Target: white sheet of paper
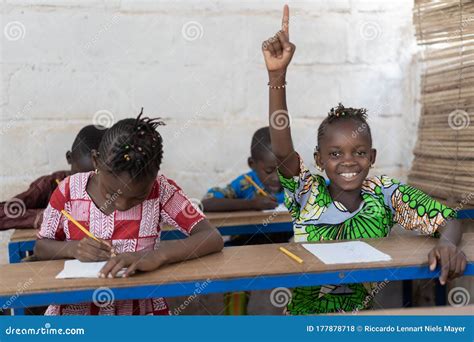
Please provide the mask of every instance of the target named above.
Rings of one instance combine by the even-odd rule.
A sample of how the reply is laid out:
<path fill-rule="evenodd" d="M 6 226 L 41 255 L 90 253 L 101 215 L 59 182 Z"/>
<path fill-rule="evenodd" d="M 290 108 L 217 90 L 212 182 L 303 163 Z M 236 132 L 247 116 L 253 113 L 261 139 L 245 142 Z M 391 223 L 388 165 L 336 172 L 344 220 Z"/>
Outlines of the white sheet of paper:
<path fill-rule="evenodd" d="M 84 278 L 98 278 L 98 273 L 106 263 L 106 261 L 102 262 L 82 262 L 78 260 L 66 260 L 64 264 L 64 268 L 56 277 L 56 279 Z M 125 271 L 123 269 L 117 273 L 116 277 L 121 277 Z"/>
<path fill-rule="evenodd" d="M 263 210 L 263 212 L 287 212 L 288 210 L 284 204 L 282 203 L 283 204 L 279 204 L 276 208 L 267 210 Z"/>
<path fill-rule="evenodd" d="M 390 256 L 380 251 L 366 243 L 361 241 L 348 241 L 350 242 L 331 243 L 303 244 L 303 247 L 319 259 L 326 264 L 340 264 L 353 263 L 368 262 L 387 261 L 392 260 Z"/>

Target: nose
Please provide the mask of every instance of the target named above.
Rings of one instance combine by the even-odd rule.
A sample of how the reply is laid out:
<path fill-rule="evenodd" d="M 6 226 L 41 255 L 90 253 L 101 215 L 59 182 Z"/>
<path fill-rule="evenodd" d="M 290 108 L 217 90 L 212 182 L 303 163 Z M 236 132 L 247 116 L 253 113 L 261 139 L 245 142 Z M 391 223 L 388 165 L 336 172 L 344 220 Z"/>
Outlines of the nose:
<path fill-rule="evenodd" d="M 341 165 L 344 166 L 353 166 L 357 164 L 355 161 L 354 156 L 351 154 L 345 154 L 344 153 L 343 158 Z"/>

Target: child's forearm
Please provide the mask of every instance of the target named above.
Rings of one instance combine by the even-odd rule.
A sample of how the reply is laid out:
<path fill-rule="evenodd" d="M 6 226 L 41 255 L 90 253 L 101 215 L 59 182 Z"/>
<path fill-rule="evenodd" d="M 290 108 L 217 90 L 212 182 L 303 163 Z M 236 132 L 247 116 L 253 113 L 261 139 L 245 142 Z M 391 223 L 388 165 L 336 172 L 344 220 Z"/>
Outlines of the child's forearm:
<path fill-rule="evenodd" d="M 462 231 L 462 227 L 460 221 L 455 219 L 451 219 L 446 221 L 446 225 L 443 227 L 439 229 L 440 235 L 440 243 L 450 243 L 454 245 L 459 245 L 462 239 L 463 232 Z"/>
<path fill-rule="evenodd" d="M 74 258 L 73 252 L 75 245 L 78 241 L 59 241 L 47 239 L 41 239 L 36 241 L 34 251 L 34 255 L 40 260 L 70 259 Z"/>
<path fill-rule="evenodd" d="M 277 89 L 269 88 L 269 122 L 273 153 L 280 159 L 284 159 L 294 152 L 290 128 L 290 121 L 287 109 L 286 96 L 286 92 L 285 88 Z M 286 72 L 278 71 L 269 72 L 269 80 L 270 86 L 280 86 L 285 84 L 286 76 Z"/>
<path fill-rule="evenodd" d="M 216 228 L 212 227 L 208 220 L 204 219 L 194 227 L 190 236 L 185 239 L 166 241 L 161 241 L 158 249 L 154 251 L 157 265 L 163 265 L 196 258 L 204 256 L 208 254 L 214 253 L 222 250 L 223 246 L 223 241 L 222 237 Z"/>
<path fill-rule="evenodd" d="M 202 201 L 203 208 L 205 212 L 212 212 L 229 211 L 252 210 L 256 209 L 256 207 L 252 200 L 240 199 L 218 198 L 209 198 Z"/>
<path fill-rule="evenodd" d="M 287 177 L 298 175 L 299 171 L 299 166 L 298 159 L 293 146 L 290 127 L 290 120 L 287 109 L 286 98 L 286 88 L 276 89 L 269 88 L 269 123 L 272 146 L 272 151 L 278 159 L 280 163 L 279 168 L 283 175 Z M 285 84 L 285 76 L 286 72 L 277 71 L 273 72 L 269 72 L 269 81 L 271 86 L 276 86 Z"/>

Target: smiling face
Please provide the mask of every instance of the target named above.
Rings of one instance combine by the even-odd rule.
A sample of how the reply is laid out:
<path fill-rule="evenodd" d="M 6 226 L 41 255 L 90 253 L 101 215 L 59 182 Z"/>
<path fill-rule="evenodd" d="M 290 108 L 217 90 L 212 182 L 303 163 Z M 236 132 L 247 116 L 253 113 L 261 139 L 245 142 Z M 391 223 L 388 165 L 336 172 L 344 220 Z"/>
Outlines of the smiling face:
<path fill-rule="evenodd" d="M 375 162 L 376 150 L 372 148 L 371 138 L 368 130 L 363 128 L 364 123 L 351 119 L 347 119 L 334 122 L 327 125 L 323 136 L 319 144 L 319 150 L 315 154 L 315 158 L 317 165 L 321 167 L 326 173 L 331 182 L 331 186 L 338 190 L 351 191 L 361 189 L 362 184 L 367 176 L 371 165 Z"/>

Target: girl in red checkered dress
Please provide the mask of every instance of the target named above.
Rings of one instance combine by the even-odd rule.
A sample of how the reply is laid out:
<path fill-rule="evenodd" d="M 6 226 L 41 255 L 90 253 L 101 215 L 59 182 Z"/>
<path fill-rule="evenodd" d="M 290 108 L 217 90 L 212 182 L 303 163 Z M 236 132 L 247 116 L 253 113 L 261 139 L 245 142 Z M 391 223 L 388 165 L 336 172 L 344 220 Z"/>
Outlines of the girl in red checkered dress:
<path fill-rule="evenodd" d="M 66 178 L 55 191 L 45 212 L 35 249 L 36 256 L 43 260 L 74 258 L 84 262 L 108 261 L 100 272 L 99 277 L 115 277 L 120 270 L 125 268 L 124 278 L 138 271 L 152 271 L 166 264 L 194 258 L 222 250 L 223 242 L 219 233 L 185 195 L 175 182 L 158 173 L 163 155 L 162 139 L 156 128 L 163 123 L 157 119 L 144 118 L 141 113 L 136 119 L 123 119 L 107 130 L 97 152 L 93 150 L 94 172 L 79 173 Z M 96 303 L 85 303 L 66 305 L 49 305 L 46 315 L 161 315 L 170 314 L 164 298 L 151 299 L 116 301 L 107 305 Z M 163 224 L 172 226 L 189 236 L 183 240 L 160 242 L 161 228 Z M 61 210 L 65 210 L 101 241 L 92 240 L 61 214 Z"/>

